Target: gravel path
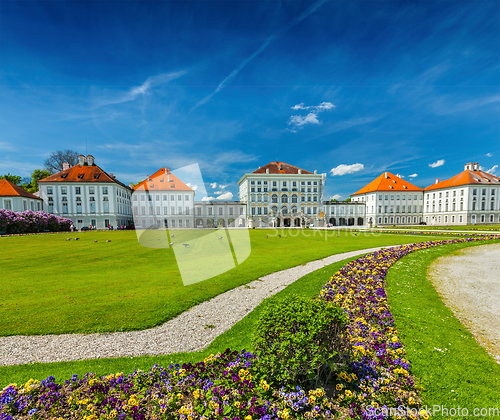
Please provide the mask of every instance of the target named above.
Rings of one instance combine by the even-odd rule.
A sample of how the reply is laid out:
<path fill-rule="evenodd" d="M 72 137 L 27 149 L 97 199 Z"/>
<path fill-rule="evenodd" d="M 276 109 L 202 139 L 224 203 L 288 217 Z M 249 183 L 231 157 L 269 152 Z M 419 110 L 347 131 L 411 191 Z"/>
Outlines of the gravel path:
<path fill-rule="evenodd" d="M 196 306 L 160 326 L 142 331 L 122 332 L 99 334 L 73 334 L 34 336 L 18 336 L 0 337 L 0 365 L 14 365 L 38 362 L 52 362 L 115 357 L 168 354 L 180 352 L 190 352 L 204 349 L 218 336 L 229 329 L 248 314 L 265 299 L 279 292 L 295 281 L 307 274 L 333 263 L 359 255 L 377 251 L 382 247 L 377 247 L 338 254 L 302 265 L 267 275 L 248 284 L 226 292 Z M 214 328 L 205 328 L 208 324 Z"/>
<path fill-rule="evenodd" d="M 478 342 L 500 363 L 500 243 L 463 249 L 451 255 L 439 258 L 430 266 L 428 277 L 442 298 L 443 302 L 453 311 L 455 315 L 473 334 Z"/>

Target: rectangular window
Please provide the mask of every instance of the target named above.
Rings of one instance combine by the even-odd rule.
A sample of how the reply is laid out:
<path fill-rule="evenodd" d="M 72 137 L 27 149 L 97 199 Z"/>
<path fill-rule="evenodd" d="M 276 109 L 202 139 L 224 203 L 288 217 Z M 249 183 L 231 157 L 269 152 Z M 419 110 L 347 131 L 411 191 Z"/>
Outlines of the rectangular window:
<path fill-rule="evenodd" d="M 156 208 L 156 214 L 159 215 L 161 214 L 161 208 L 162 207 L 158 206 Z"/>
<path fill-rule="evenodd" d="M 81 187 L 75 187 L 75 193 L 77 194 L 81 194 Z"/>
<path fill-rule="evenodd" d="M 95 213 L 96 212 L 95 203 L 96 202 L 90 202 L 90 211 L 91 213 Z"/>
<path fill-rule="evenodd" d="M 108 187 L 106 186 L 104 187 L 102 187 L 102 191 L 103 195 L 107 195 L 108 193 Z"/>
<path fill-rule="evenodd" d="M 229 214 L 232 215 L 233 215 L 233 209 L 231 206 L 229 209 Z"/>
<path fill-rule="evenodd" d="M 164 213 L 164 215 L 167 215 L 168 213 L 168 207 L 164 206 L 166 207 L 163 207 Z"/>
<path fill-rule="evenodd" d="M 61 194 L 67 194 L 67 187 L 61 187 Z"/>
<path fill-rule="evenodd" d="M 51 187 L 47 187 L 47 194 L 53 194 L 53 188 Z"/>
<path fill-rule="evenodd" d="M 223 214 L 223 208 L 221 207 L 219 207 L 219 215 L 222 216 Z"/>
<path fill-rule="evenodd" d="M 155 197 L 156 201 L 160 201 L 160 195 L 158 194 L 157 193 Z"/>
<path fill-rule="evenodd" d="M 109 213 L 109 203 L 108 201 L 104 201 L 103 204 L 103 209 L 104 213 Z"/>

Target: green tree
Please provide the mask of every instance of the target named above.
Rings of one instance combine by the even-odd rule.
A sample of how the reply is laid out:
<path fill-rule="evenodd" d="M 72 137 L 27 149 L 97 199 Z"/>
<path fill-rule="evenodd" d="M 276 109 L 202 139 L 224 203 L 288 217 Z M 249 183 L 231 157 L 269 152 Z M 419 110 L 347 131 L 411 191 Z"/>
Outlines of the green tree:
<path fill-rule="evenodd" d="M 35 169 L 31 175 L 32 179 L 31 180 L 30 186 L 32 191 L 29 192 L 35 192 L 39 190 L 39 188 L 37 182 L 38 181 L 51 175 L 50 171 L 46 169 Z"/>
<path fill-rule="evenodd" d="M 13 175 L 9 173 L 8 174 L 0 176 L 0 179 L 5 179 L 11 182 L 16 185 L 18 185 L 21 183 L 22 179 L 22 177 L 21 176 Z"/>

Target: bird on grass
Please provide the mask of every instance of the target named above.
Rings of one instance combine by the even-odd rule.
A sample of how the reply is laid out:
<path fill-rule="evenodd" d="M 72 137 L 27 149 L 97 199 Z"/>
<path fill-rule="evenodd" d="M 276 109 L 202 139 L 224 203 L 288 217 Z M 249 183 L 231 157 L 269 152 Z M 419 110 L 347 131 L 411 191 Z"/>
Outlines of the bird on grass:
<path fill-rule="evenodd" d="M 79 240 L 81 238 L 78 237 L 76 238 L 75 239 L 75 240 Z"/>
<path fill-rule="evenodd" d="M 182 244 L 183 246 L 188 247 L 189 247 L 189 244 Z"/>
<path fill-rule="evenodd" d="M 94 242 L 99 242 L 96 240 L 94 240 Z"/>
<path fill-rule="evenodd" d="M 72 238 L 67 238 L 66 241 L 70 241 L 71 239 Z"/>
<path fill-rule="evenodd" d="M 174 242 L 170 242 L 170 246 L 173 246 L 174 244 Z"/>
<path fill-rule="evenodd" d="M 106 240 L 106 242 L 111 242 L 111 240 Z"/>
<path fill-rule="evenodd" d="M 174 234 L 172 234 L 171 237 L 174 238 Z"/>
<path fill-rule="evenodd" d="M 223 238 L 222 236 L 217 238 L 220 240 L 224 239 Z"/>
<path fill-rule="evenodd" d="M 281 239 L 281 235 L 277 235 L 280 237 Z"/>
<path fill-rule="evenodd" d="M 265 237 L 267 240 L 268 236 L 268 235 L 266 235 Z"/>

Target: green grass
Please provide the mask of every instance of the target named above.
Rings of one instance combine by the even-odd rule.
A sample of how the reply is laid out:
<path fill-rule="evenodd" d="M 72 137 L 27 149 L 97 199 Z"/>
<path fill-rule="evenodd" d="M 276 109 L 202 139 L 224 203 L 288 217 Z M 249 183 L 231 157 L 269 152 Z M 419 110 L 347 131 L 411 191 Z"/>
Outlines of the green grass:
<path fill-rule="evenodd" d="M 478 344 L 474 338 L 454 316 L 451 310 L 444 305 L 435 289 L 427 278 L 427 270 L 432 261 L 441 256 L 468 246 L 481 246 L 484 242 L 447 245 L 416 252 L 405 257 L 391 268 L 386 280 L 386 288 L 392 313 L 412 367 L 412 374 L 419 378 L 424 405 L 431 407 L 435 405 L 447 407 L 466 407 L 471 417 L 473 408 L 498 407 L 500 400 L 500 365 Z M 488 241 L 492 243 L 500 241 Z"/>
<path fill-rule="evenodd" d="M 361 233 L 341 232 L 339 238 L 336 231 L 307 230 L 280 230 L 281 238 L 272 230 L 250 230 L 251 254 L 244 262 L 232 269 L 208 280 L 186 286 L 182 282 L 172 248 L 154 249 L 139 245 L 134 231 L 69 233 L 49 235 L 37 235 L 0 238 L 0 273 L 2 280 L 0 286 L 0 336 L 124 331 L 145 329 L 162 324 L 195 305 L 233 288 L 270 273 L 334 254 L 372 247 L 425 241 L 430 237 L 397 234 Z M 197 230 L 174 232 L 176 236 L 199 234 Z M 223 246 L 224 241 L 216 241 L 214 246 Z M 65 241 L 70 238 L 80 237 L 79 241 Z M 150 237 L 150 243 L 158 243 L 156 238 Z M 204 246 L 200 255 L 209 247 Z"/>
<path fill-rule="evenodd" d="M 251 340 L 253 336 L 254 326 L 258 319 L 262 310 L 269 300 L 285 296 L 292 293 L 299 294 L 311 298 L 317 296 L 330 277 L 343 266 L 349 262 L 362 256 L 357 256 L 330 265 L 306 275 L 272 297 L 265 300 L 249 314 L 230 329 L 215 339 L 205 351 L 158 356 L 150 356 L 100 359 L 71 362 L 39 363 L 14 366 L 0 366 L 0 388 L 10 383 L 23 383 L 32 378 L 40 380 L 44 379 L 51 375 L 56 377 L 57 382 L 63 382 L 74 374 L 81 376 L 88 372 L 93 372 L 101 376 L 110 373 L 123 372 L 127 374 L 132 372 L 136 369 L 148 370 L 156 363 L 162 366 L 178 363 L 199 362 L 212 353 L 223 352 L 227 347 L 236 350 L 252 350 Z"/>

